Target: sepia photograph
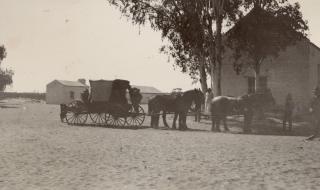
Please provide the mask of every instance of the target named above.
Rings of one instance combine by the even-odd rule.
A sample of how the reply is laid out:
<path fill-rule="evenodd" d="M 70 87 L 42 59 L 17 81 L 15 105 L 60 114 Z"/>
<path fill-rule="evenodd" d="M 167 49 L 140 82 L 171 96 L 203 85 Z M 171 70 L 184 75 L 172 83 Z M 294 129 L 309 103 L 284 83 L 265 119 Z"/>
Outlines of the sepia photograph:
<path fill-rule="evenodd" d="M 0 0 L 0 190 L 275 190 L 320 190 L 320 24 L 317 8 L 320 4 L 319 0 L 27 0 Z"/>

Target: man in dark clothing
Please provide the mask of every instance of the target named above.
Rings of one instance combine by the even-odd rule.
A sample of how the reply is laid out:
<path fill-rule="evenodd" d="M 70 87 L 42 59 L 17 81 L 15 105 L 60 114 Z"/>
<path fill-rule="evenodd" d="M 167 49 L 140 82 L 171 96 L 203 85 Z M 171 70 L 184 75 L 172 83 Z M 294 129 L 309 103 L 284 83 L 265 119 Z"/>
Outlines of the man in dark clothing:
<path fill-rule="evenodd" d="M 67 106 L 64 104 L 60 104 L 60 116 L 61 122 L 64 122 L 66 118 L 67 110 Z"/>
<path fill-rule="evenodd" d="M 311 114 L 312 119 L 312 123 L 314 127 L 314 134 L 306 139 L 307 140 L 312 140 L 317 137 L 319 137 L 320 127 L 320 90 L 319 86 L 315 88 L 314 92 L 314 96 L 311 101 L 310 109 L 309 110 Z"/>
<path fill-rule="evenodd" d="M 285 105 L 284 113 L 283 118 L 283 131 L 287 130 L 286 129 L 286 125 L 288 122 L 289 126 L 289 131 L 293 130 L 292 129 L 292 118 L 294 107 L 294 103 L 292 97 L 293 96 L 289 93 L 286 98 Z"/>
<path fill-rule="evenodd" d="M 251 127 L 252 122 L 253 118 L 253 112 L 254 112 L 252 107 L 251 106 L 247 106 L 249 107 L 244 108 L 244 125 L 243 132 L 246 133 L 250 133 L 252 132 Z"/>

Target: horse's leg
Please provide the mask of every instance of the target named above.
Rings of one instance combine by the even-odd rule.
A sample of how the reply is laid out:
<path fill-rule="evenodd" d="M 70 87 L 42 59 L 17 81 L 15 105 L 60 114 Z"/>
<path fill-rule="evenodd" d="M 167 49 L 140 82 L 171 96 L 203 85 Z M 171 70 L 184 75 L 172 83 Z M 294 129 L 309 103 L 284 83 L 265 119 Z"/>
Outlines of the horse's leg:
<path fill-rule="evenodd" d="M 160 113 L 156 113 L 158 114 L 155 116 L 155 127 L 158 128 L 159 128 L 159 125 Z"/>
<path fill-rule="evenodd" d="M 176 129 L 176 122 L 178 115 L 178 113 L 174 113 L 174 119 L 173 120 L 172 129 Z"/>
<path fill-rule="evenodd" d="M 220 122 L 221 118 L 219 115 L 216 120 L 216 131 L 221 132 L 220 127 Z"/>
<path fill-rule="evenodd" d="M 228 128 L 226 120 L 226 116 L 224 116 L 223 119 L 224 130 L 227 131 L 229 131 L 229 128 Z"/>
<path fill-rule="evenodd" d="M 151 120 L 150 127 L 153 128 L 154 126 L 154 116 L 152 112 L 151 116 Z"/>
<path fill-rule="evenodd" d="M 187 124 L 186 119 L 187 121 L 187 115 L 184 113 L 180 113 L 179 117 L 180 125 L 180 129 L 186 130 L 187 128 Z"/>
<path fill-rule="evenodd" d="M 182 113 L 179 113 L 179 130 L 183 130 L 184 128 L 183 121 L 183 117 Z"/>
<path fill-rule="evenodd" d="M 184 129 L 188 129 L 187 124 L 186 120 L 187 122 L 187 113 L 183 113 L 182 115 L 184 116 L 182 117 L 183 125 Z"/>
<path fill-rule="evenodd" d="M 246 111 L 244 114 L 244 132 L 247 133 L 251 133 L 251 128 L 252 118 L 253 120 L 252 116 L 252 113 L 250 111 Z"/>
<path fill-rule="evenodd" d="M 163 116 L 163 122 L 165 126 L 165 127 L 169 128 L 169 125 L 167 124 L 166 117 L 166 111 L 163 111 L 162 118 Z"/>
<path fill-rule="evenodd" d="M 211 113 L 211 118 L 212 124 L 211 131 L 214 131 L 215 129 L 215 125 L 216 119 L 213 113 Z"/>

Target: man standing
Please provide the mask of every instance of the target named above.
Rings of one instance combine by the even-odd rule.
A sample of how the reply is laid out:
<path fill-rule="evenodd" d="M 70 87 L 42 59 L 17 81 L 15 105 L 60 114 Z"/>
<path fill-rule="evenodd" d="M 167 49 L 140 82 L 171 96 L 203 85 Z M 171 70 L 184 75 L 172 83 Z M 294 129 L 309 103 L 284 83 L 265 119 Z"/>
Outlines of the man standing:
<path fill-rule="evenodd" d="M 246 133 L 251 133 L 252 131 L 251 126 L 253 118 L 254 111 L 252 107 L 253 106 L 249 106 L 245 108 L 244 109 L 244 125 L 243 132 Z"/>
<path fill-rule="evenodd" d="M 64 122 L 66 119 L 67 110 L 67 106 L 64 104 L 60 104 L 60 116 L 61 122 Z"/>
<path fill-rule="evenodd" d="M 320 90 L 319 86 L 317 86 L 314 91 L 314 96 L 311 101 L 310 109 L 309 110 L 311 114 L 312 120 L 312 122 L 314 129 L 313 135 L 307 138 L 306 140 L 312 140 L 317 137 L 319 137 L 320 127 Z"/>
<path fill-rule="evenodd" d="M 205 112 L 206 114 L 210 114 L 210 108 L 211 102 L 214 96 L 213 92 L 212 92 L 211 88 L 209 88 L 206 93 L 205 98 Z"/>
<path fill-rule="evenodd" d="M 292 97 L 292 96 L 289 92 L 288 94 L 285 101 L 285 106 L 283 120 L 283 131 L 287 130 L 286 129 L 286 125 L 288 122 L 289 126 L 289 131 L 293 130 L 292 129 L 292 118 L 294 107 L 294 103 Z"/>

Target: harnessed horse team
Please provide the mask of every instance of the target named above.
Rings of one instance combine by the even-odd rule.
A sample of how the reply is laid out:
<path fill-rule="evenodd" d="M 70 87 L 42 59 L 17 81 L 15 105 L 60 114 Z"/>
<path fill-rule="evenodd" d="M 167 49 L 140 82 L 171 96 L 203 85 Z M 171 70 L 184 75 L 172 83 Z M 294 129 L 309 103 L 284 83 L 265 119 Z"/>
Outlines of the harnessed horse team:
<path fill-rule="evenodd" d="M 274 105 L 275 103 L 274 99 L 270 91 L 265 91 L 267 92 L 261 93 L 247 94 L 239 97 L 221 96 L 214 97 L 210 102 L 210 108 L 212 123 L 211 131 L 220 131 L 220 122 L 223 120 L 224 128 L 227 132 L 229 129 L 227 125 L 226 118 L 227 116 L 236 114 L 239 115 L 244 115 L 244 132 L 250 132 L 250 126 L 253 116 L 254 110 L 260 110 L 271 105 Z M 169 95 L 158 95 L 149 100 L 148 105 L 148 111 L 151 116 L 151 127 L 155 128 L 159 127 L 159 120 L 160 114 L 162 111 L 162 116 L 165 127 L 169 127 L 166 120 L 166 114 L 169 112 L 174 112 L 174 117 L 172 127 L 174 129 L 176 129 L 176 121 L 179 116 L 179 129 L 183 130 L 187 129 L 186 120 L 187 114 L 191 107 L 191 105 L 195 104 L 195 109 L 192 111 L 199 111 L 201 108 L 201 106 L 204 102 L 204 95 L 200 89 L 193 89 L 185 92 L 181 94 Z"/>

